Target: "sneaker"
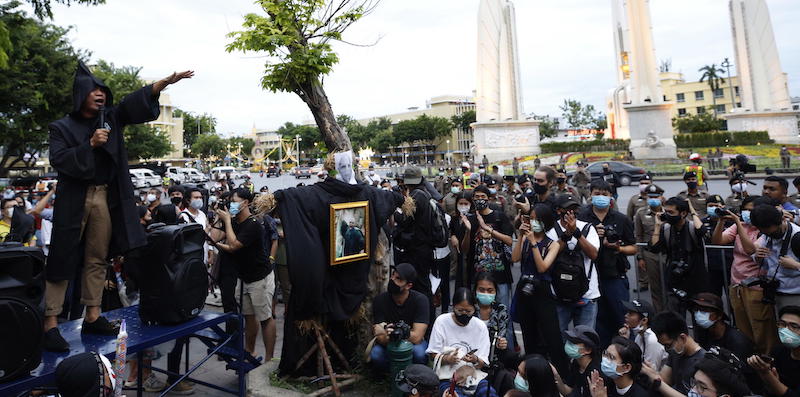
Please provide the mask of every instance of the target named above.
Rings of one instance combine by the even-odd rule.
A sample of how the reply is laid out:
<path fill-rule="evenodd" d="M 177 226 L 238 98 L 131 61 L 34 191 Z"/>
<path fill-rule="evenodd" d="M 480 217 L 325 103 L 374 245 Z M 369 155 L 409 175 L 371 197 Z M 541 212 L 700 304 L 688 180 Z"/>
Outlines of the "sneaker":
<path fill-rule="evenodd" d="M 208 294 L 206 298 L 205 303 L 208 305 L 220 307 L 222 306 L 221 298 L 221 294 L 220 294 L 215 291 Z"/>
<path fill-rule="evenodd" d="M 143 383 L 143 387 L 144 391 L 149 392 L 159 392 L 165 389 L 167 385 L 165 381 L 159 380 L 154 373 L 151 373 L 149 377 L 147 377 Z M 176 389 L 181 386 L 179 384 Z"/>
<path fill-rule="evenodd" d="M 105 317 L 101 316 L 93 322 L 89 323 L 84 319 L 82 326 L 81 333 L 86 334 L 117 335 L 119 331 L 119 324 L 115 322 L 109 322 Z"/>
<path fill-rule="evenodd" d="M 69 352 L 70 350 L 69 344 L 66 341 L 61 335 L 59 330 L 56 326 L 47 331 L 44 335 L 43 342 L 43 346 L 45 350 L 55 352 Z"/>
<path fill-rule="evenodd" d="M 183 395 L 189 395 L 194 393 L 194 388 L 185 381 L 181 381 L 183 382 L 178 383 L 174 388 L 169 391 L 170 394 Z"/>

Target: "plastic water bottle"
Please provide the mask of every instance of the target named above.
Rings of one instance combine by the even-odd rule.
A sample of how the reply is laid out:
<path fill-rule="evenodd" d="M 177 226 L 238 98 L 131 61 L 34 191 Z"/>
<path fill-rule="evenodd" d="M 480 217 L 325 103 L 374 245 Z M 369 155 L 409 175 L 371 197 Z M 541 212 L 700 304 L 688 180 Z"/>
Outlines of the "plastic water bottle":
<path fill-rule="evenodd" d="M 128 335 L 126 329 L 126 323 L 123 318 L 117 338 L 117 344 L 115 364 L 116 383 L 114 390 L 115 397 L 120 397 L 122 394 L 124 385 L 126 360 L 127 340 Z"/>

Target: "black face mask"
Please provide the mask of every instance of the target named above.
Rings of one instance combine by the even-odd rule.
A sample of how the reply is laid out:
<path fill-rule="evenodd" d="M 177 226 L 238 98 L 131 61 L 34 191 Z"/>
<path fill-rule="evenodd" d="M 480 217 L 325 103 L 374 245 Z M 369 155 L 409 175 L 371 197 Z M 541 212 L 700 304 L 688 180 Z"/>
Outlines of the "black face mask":
<path fill-rule="evenodd" d="M 473 316 L 472 315 L 464 314 L 456 314 L 455 316 L 458 323 L 464 326 L 467 326 L 471 320 Z"/>
<path fill-rule="evenodd" d="M 548 187 L 545 185 L 541 185 L 537 183 L 533 185 L 534 192 L 538 195 L 540 195 L 547 192 L 548 191 Z"/>
<path fill-rule="evenodd" d="M 696 189 L 698 185 L 698 183 L 696 182 L 686 182 L 687 187 L 690 189 Z"/>
<path fill-rule="evenodd" d="M 402 293 L 403 292 L 403 288 L 397 285 L 394 281 L 390 279 L 388 282 L 387 287 L 388 292 L 392 295 L 398 295 Z"/>
<path fill-rule="evenodd" d="M 484 199 L 478 199 L 474 201 L 474 204 L 477 211 L 481 211 L 487 208 L 488 206 L 488 201 Z"/>
<path fill-rule="evenodd" d="M 680 215 L 671 215 L 667 213 L 663 213 L 661 216 L 661 220 L 671 225 L 675 225 L 675 224 L 679 223 L 682 218 Z"/>
<path fill-rule="evenodd" d="M 566 183 L 566 178 L 557 178 L 557 183 L 561 184 Z"/>
<path fill-rule="evenodd" d="M 170 199 L 171 203 L 177 206 L 184 200 L 180 197 L 171 197 Z"/>

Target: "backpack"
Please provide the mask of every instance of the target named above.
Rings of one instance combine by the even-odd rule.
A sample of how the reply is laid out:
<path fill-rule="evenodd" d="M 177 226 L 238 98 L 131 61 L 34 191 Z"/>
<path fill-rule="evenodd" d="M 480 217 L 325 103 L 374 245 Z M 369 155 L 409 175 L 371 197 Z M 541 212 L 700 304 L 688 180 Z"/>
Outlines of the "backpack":
<path fill-rule="evenodd" d="M 417 189 L 424 194 L 431 208 L 429 215 L 428 224 L 431 228 L 431 241 L 434 248 L 442 248 L 448 245 L 450 235 L 449 226 L 446 220 L 445 211 L 439 206 L 438 202 L 433 199 L 428 192 L 422 189 Z"/>
<path fill-rule="evenodd" d="M 558 254 L 552 266 L 552 284 L 557 300 L 566 303 L 573 303 L 581 299 L 585 293 L 589 290 L 590 280 L 595 266 L 592 260 L 588 275 L 586 273 L 584 263 L 584 256 L 577 244 L 575 248 L 571 250 L 568 248 Z M 580 230 L 585 238 L 588 234 L 591 224 L 589 222 Z M 560 239 L 564 234 L 559 225 L 554 228 Z"/>

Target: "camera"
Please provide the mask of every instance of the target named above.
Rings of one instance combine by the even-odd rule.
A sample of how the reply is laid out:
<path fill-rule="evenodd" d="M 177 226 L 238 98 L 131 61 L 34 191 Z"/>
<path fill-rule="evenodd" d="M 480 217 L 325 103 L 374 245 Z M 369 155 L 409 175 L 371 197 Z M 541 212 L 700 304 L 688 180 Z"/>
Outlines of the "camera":
<path fill-rule="evenodd" d="M 756 171 L 756 166 L 749 163 L 749 159 L 743 154 L 740 154 L 731 160 L 731 164 L 734 165 L 735 169 L 743 174 L 749 172 L 751 173 Z"/>
<path fill-rule="evenodd" d="M 533 275 L 523 275 L 518 282 L 522 285 L 521 290 L 522 293 L 527 296 L 533 296 L 536 289 L 536 285 L 537 281 Z"/>
<path fill-rule="evenodd" d="M 778 287 L 780 286 L 780 281 L 775 278 L 769 278 L 765 276 L 760 276 L 758 277 L 752 277 L 744 280 L 742 284 L 747 287 L 760 286 L 763 290 L 762 304 L 774 305 Z"/>
<path fill-rule="evenodd" d="M 722 217 L 727 216 L 733 214 L 732 210 L 728 208 L 724 207 L 718 207 L 715 209 L 715 213 L 718 217 Z"/>
<path fill-rule="evenodd" d="M 620 241 L 620 236 L 616 229 L 615 225 L 605 225 L 605 238 L 607 242 L 612 244 L 616 243 Z"/>
<path fill-rule="evenodd" d="M 535 203 L 534 198 L 535 200 L 536 196 L 533 191 L 534 190 L 529 188 L 524 191 L 524 193 L 519 193 L 515 195 L 515 199 L 517 202 L 524 203 L 527 201 L 532 202 L 530 203 Z"/>
<path fill-rule="evenodd" d="M 680 301 L 684 301 L 688 299 L 689 295 L 685 290 L 678 289 L 676 288 L 672 288 L 671 291 L 675 296 L 677 296 Z"/>
<path fill-rule="evenodd" d="M 386 329 L 390 327 L 393 329 L 389 332 L 389 337 L 390 341 L 394 342 L 398 342 L 403 340 L 407 340 L 410 336 L 410 332 L 411 328 L 410 325 L 401 320 L 393 324 L 386 325 Z"/>
<path fill-rule="evenodd" d="M 680 260 L 673 261 L 670 263 L 671 269 L 671 274 L 676 278 L 685 278 L 688 274 L 690 269 L 690 265 L 682 259 Z"/>

